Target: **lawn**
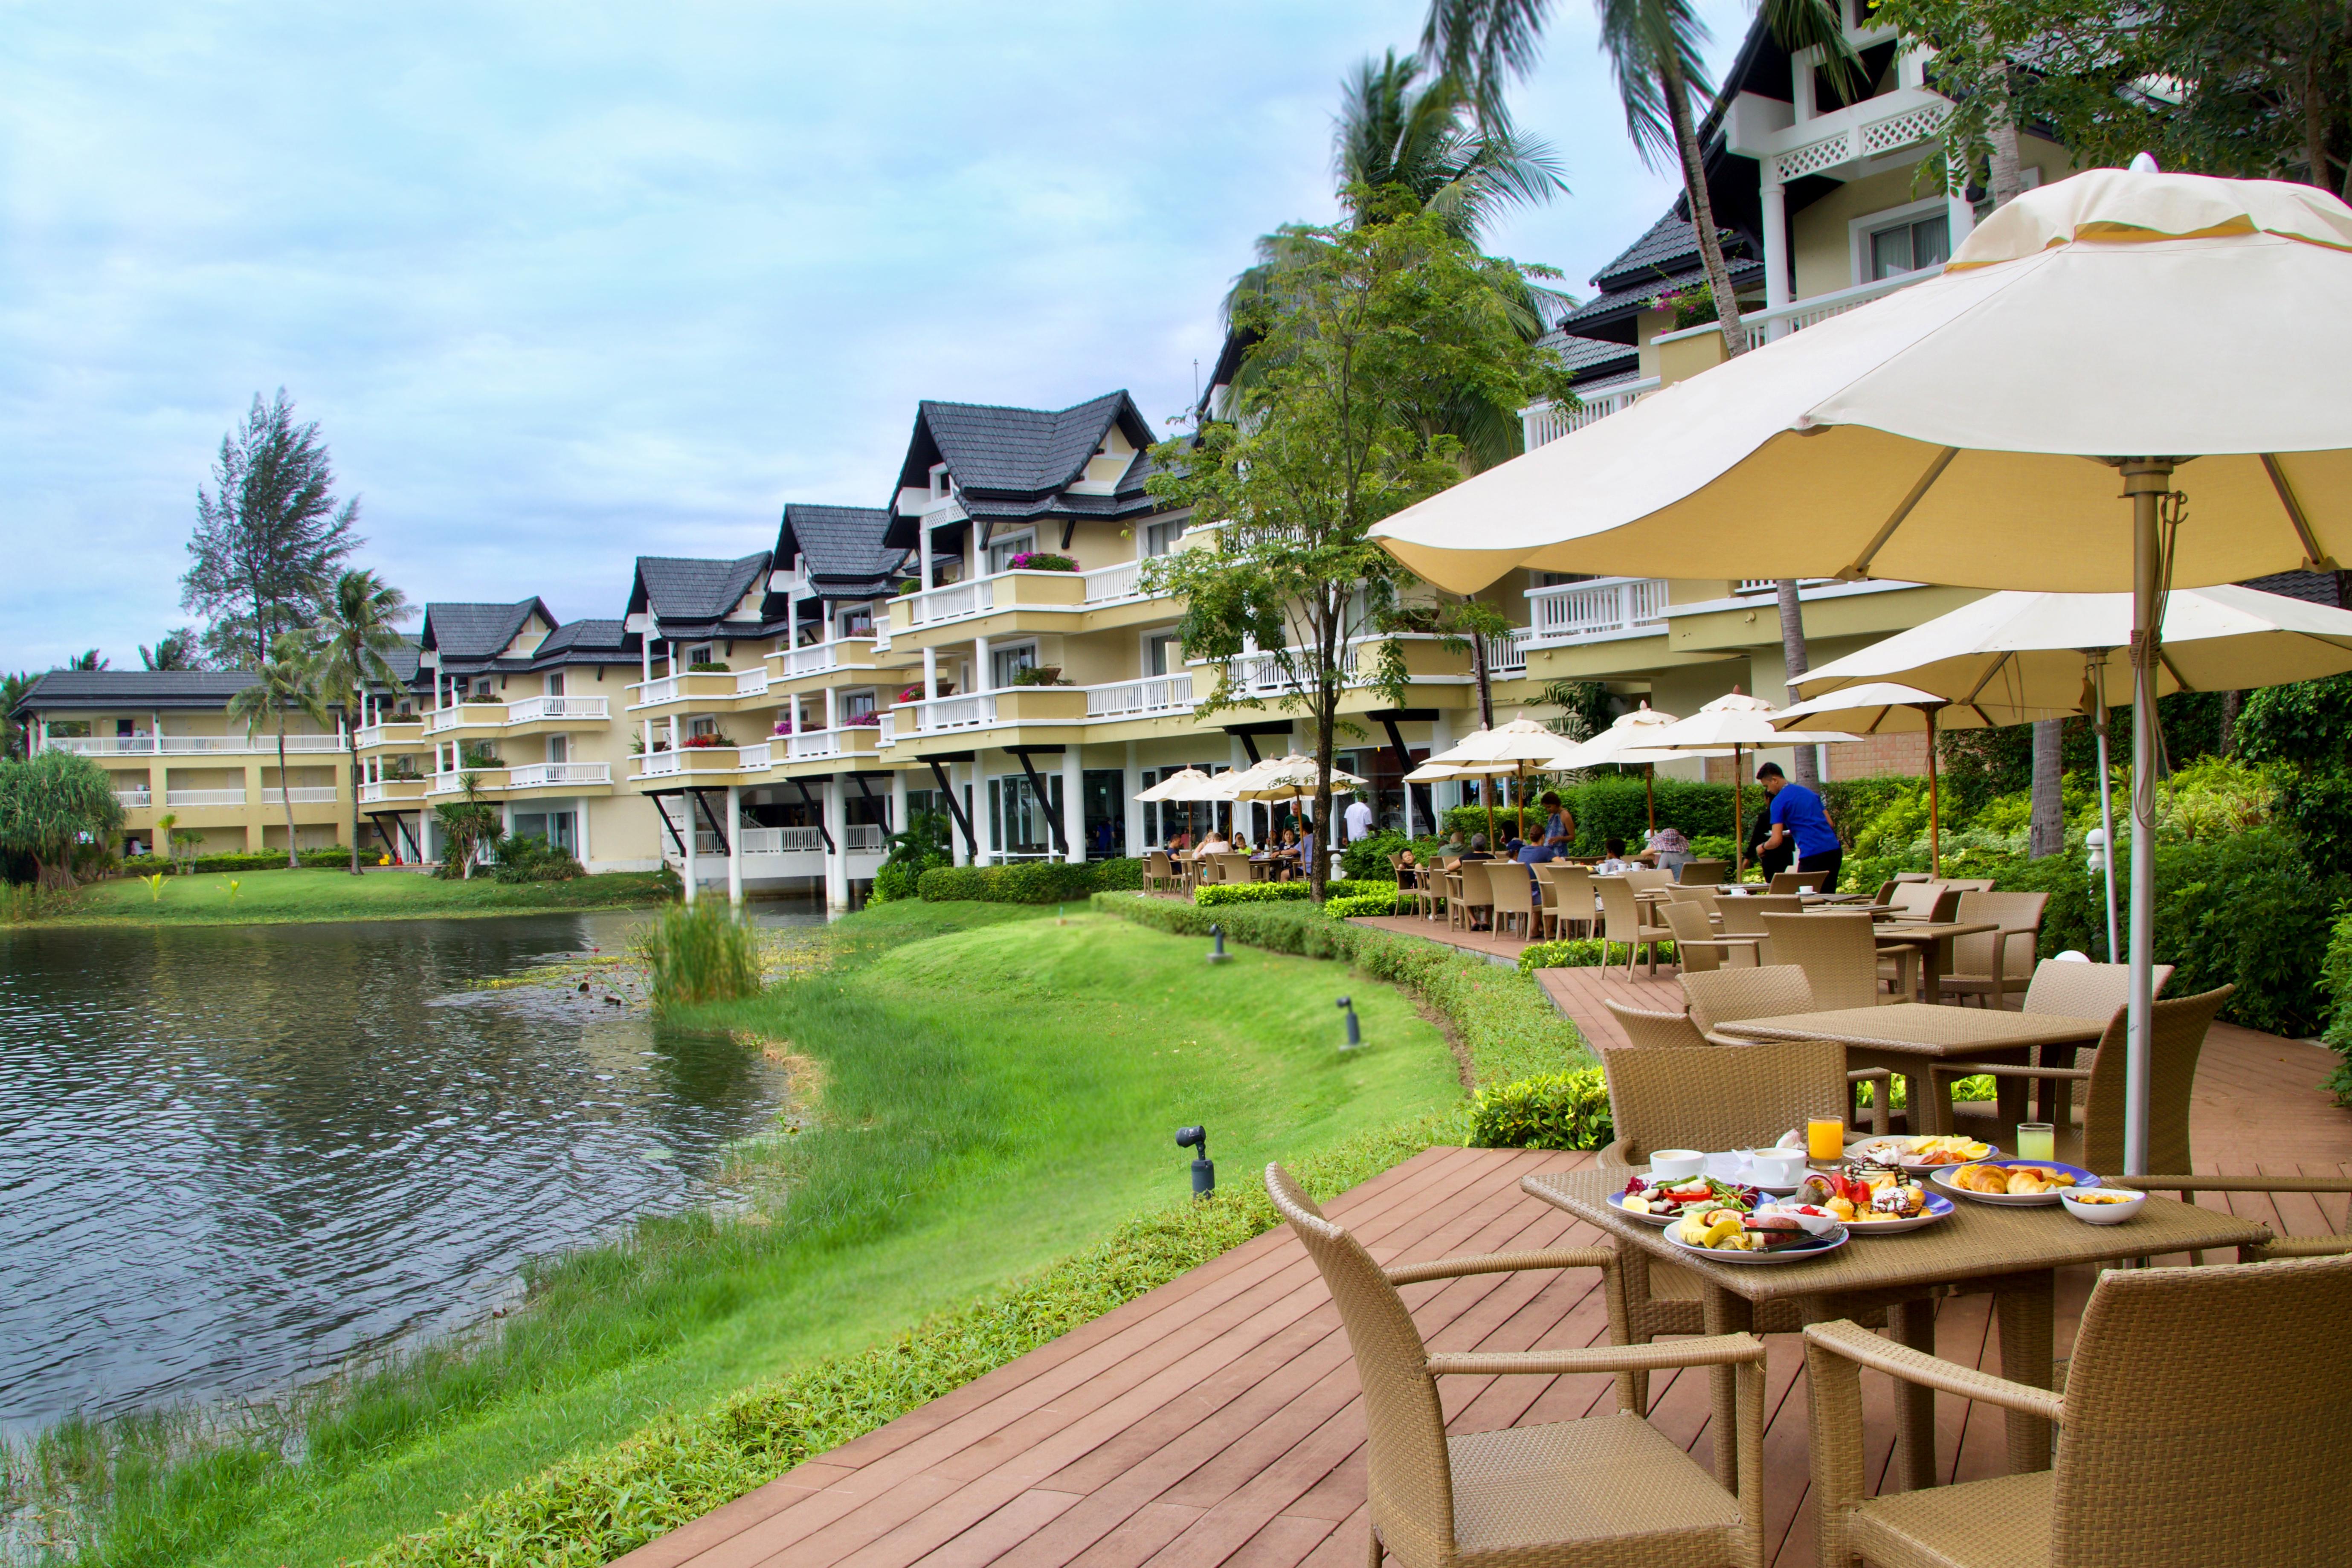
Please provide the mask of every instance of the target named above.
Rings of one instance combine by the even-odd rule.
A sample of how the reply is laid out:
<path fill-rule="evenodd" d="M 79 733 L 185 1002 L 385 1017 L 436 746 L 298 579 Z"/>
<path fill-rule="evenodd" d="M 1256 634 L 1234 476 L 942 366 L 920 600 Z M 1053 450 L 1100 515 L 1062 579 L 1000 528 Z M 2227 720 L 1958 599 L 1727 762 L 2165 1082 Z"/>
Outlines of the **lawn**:
<path fill-rule="evenodd" d="M 79 890 L 68 912 L 43 920 L 44 924 L 218 924 L 456 917 L 522 911 L 643 906 L 665 901 L 667 896 L 656 873 L 612 873 L 559 882 L 499 884 L 482 875 L 472 880 L 444 880 L 420 872 L 377 870 L 354 878 L 345 868 L 277 869 L 165 877 L 157 889 L 142 879 L 111 879 Z"/>
<path fill-rule="evenodd" d="M 1444 1039 L 1399 993 L 1332 964 L 1243 949 L 1213 969 L 1196 942 L 1107 918 L 991 905 L 889 904 L 834 926 L 835 964 L 749 1002 L 705 1009 L 699 1019 L 822 1065 L 819 1130 L 782 1142 L 767 1173 L 789 1180 L 789 1195 L 747 1219 L 643 1225 L 630 1246 L 584 1253 L 552 1267 L 496 1352 L 389 1378 L 311 1431 L 308 1468 L 229 1456 L 183 1480 L 172 1503 L 85 1562 L 337 1564 L 568 1457 L 604 1448 L 665 1411 L 696 1409 L 823 1355 L 860 1349 L 1087 1245 L 1137 1212 L 1183 1201 L 1190 1155 L 1171 1142 L 1179 1125 L 1205 1123 L 1223 1184 L 1253 1183 L 1266 1159 L 1295 1158 L 1460 1100 L 1456 1064 Z M 1366 1045 L 1346 1054 L 1336 995 L 1353 994 Z"/>

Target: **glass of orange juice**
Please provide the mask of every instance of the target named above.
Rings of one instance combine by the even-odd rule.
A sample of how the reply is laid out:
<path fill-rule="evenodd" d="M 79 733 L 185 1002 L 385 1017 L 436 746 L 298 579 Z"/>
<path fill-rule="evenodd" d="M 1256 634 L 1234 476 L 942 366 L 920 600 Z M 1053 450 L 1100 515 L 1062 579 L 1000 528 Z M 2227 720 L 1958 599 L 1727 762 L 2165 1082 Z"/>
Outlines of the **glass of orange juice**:
<path fill-rule="evenodd" d="M 2020 1122 L 2017 1127 L 2017 1153 L 2021 1160 L 2054 1160 L 2054 1124 L 2044 1122 Z"/>
<path fill-rule="evenodd" d="M 1841 1118 L 1816 1118 L 1809 1119 L 1807 1125 L 1807 1147 L 1809 1159 L 1820 1163 L 1834 1162 L 1842 1157 L 1844 1148 L 1845 1125 Z"/>

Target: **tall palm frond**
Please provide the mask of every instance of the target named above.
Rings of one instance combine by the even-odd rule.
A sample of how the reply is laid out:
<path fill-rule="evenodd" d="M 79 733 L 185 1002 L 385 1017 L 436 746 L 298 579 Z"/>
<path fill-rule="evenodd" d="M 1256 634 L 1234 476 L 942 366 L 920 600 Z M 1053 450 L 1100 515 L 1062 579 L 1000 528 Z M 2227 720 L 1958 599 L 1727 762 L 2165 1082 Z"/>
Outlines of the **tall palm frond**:
<path fill-rule="evenodd" d="M 1541 204 L 1568 190 L 1556 156 L 1547 143 L 1519 135 L 1507 121 L 1478 117 L 1460 76 L 1442 71 L 1415 90 L 1426 68 L 1419 58 L 1390 52 L 1381 60 L 1365 59 L 1342 85 L 1342 106 L 1334 126 L 1334 172 L 1359 223 L 1368 217 L 1356 193 L 1402 190 L 1424 211 L 1437 216 L 1456 237 L 1471 239 L 1502 206 Z"/>
<path fill-rule="evenodd" d="M 347 752 L 352 756 L 352 801 L 350 823 L 351 871 L 360 874 L 355 735 L 361 697 L 369 687 L 398 688 L 400 677 L 388 662 L 388 656 L 404 646 L 404 639 L 395 626 L 413 614 L 402 591 L 385 583 L 373 571 L 350 570 L 338 576 L 321 614 L 317 630 L 320 639 L 320 682 L 327 700 L 342 706 Z"/>
<path fill-rule="evenodd" d="M 320 679 L 320 651 L 307 632 L 280 632 L 271 644 L 271 656 L 256 666 L 257 680 L 229 700 L 227 716 L 243 722 L 249 740 L 274 716 L 282 805 L 287 825 L 289 868 L 299 868 L 299 851 L 286 760 L 287 722 L 290 714 L 299 711 L 322 727 L 331 721 Z"/>

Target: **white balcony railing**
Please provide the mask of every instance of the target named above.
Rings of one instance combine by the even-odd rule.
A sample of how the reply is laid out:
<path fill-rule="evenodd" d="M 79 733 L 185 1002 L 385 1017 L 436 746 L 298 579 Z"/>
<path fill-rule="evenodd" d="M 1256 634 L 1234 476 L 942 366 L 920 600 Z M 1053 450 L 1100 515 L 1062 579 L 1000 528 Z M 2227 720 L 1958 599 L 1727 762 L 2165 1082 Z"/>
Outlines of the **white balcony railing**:
<path fill-rule="evenodd" d="M 706 773 L 730 771 L 739 767 L 740 748 L 723 746 L 685 746 L 639 756 L 635 777 L 646 778 L 667 776 L 688 771 Z"/>
<path fill-rule="evenodd" d="M 1139 596 L 1142 592 L 1139 582 L 1142 562 L 1133 561 L 1081 574 L 1085 585 L 1083 603 L 1096 605 Z"/>
<path fill-rule="evenodd" d="M 851 824 L 846 826 L 841 842 L 845 852 L 877 852 L 882 850 L 886 831 L 879 824 Z"/>
<path fill-rule="evenodd" d="M 1193 705 L 1192 677 L 1186 673 L 1087 688 L 1088 718 L 1111 718 L 1188 710 Z"/>
<path fill-rule="evenodd" d="M 763 770 L 772 765 L 772 742 L 758 742 L 738 748 L 738 765 L 740 770 L 748 772 Z"/>
<path fill-rule="evenodd" d="M 415 739 L 411 736 L 394 732 L 404 729 L 421 729 L 416 720 L 401 720 L 362 726 L 355 731 L 354 739 L 357 748 L 367 749 Z"/>
<path fill-rule="evenodd" d="M 1940 275 L 1941 268 L 1931 267 L 1852 288 L 1811 297 L 1771 310 L 1742 313 L 1741 324 L 1748 347 L 1752 349 L 1779 337 L 1817 324 L 1858 307 Z"/>
<path fill-rule="evenodd" d="M 383 780 L 363 782 L 361 787 L 360 798 L 362 804 L 379 804 L 414 799 L 415 795 L 396 792 L 395 786 L 424 784 L 424 780 L 390 778 Z"/>
<path fill-rule="evenodd" d="M 822 642 L 786 649 L 778 657 L 785 679 L 826 672 L 838 667 L 840 644 Z"/>
<path fill-rule="evenodd" d="M 637 695 L 631 707 L 645 707 L 672 701 L 679 695 L 679 678 L 674 676 L 642 683 L 631 688 Z"/>
<path fill-rule="evenodd" d="M 152 805 L 152 792 L 146 788 L 117 789 L 113 793 L 119 805 L 126 809 L 145 809 Z"/>
<path fill-rule="evenodd" d="M 509 784 L 515 788 L 573 785 L 607 785 L 611 783 L 610 763 L 605 762 L 567 762 L 517 765 L 509 770 Z"/>
<path fill-rule="evenodd" d="M 520 700 L 507 705 L 506 723 L 514 724 L 541 720 L 566 720 L 604 721 L 608 718 L 608 699 L 601 696 L 541 696 Z"/>
<path fill-rule="evenodd" d="M 1228 665 L 1228 677 L 1233 686 L 1249 695 L 1257 696 L 1291 692 L 1301 688 L 1285 673 L 1280 657 L 1271 654 L 1255 654 L 1232 659 Z M 1358 668 L 1358 645 L 1350 643 L 1341 653 L 1340 668 L 1350 683 L 1355 679 Z"/>
<path fill-rule="evenodd" d="M 452 795 L 463 793 L 465 780 L 470 773 L 478 789 L 485 791 L 506 787 L 508 769 L 493 764 L 431 774 L 426 794 L 431 795 Z"/>
<path fill-rule="evenodd" d="M 243 788 L 215 789 L 167 789 L 165 793 L 166 805 L 171 807 L 210 807 L 244 806 L 247 799 Z"/>
<path fill-rule="evenodd" d="M 273 732 L 260 732 L 250 738 L 241 735 L 190 735 L 179 734 L 86 737 L 44 737 L 43 747 L 89 755 L 148 755 L 275 754 L 278 740 Z M 344 750 L 341 735 L 291 734 L 286 737 L 286 752 L 309 753 L 335 752 Z"/>
<path fill-rule="evenodd" d="M 339 797 L 339 790 L 334 786 L 293 786 L 282 792 L 277 785 L 263 785 L 262 792 L 263 796 L 273 804 L 280 799 L 281 794 L 293 805 L 318 805 L 333 804 Z"/>
<path fill-rule="evenodd" d="M 812 826 L 798 827 L 742 827 L 738 829 L 737 841 L 742 853 L 749 855 L 795 853 L 824 850 L 824 841 L 820 830 Z"/>
<path fill-rule="evenodd" d="M 1509 633 L 1486 637 L 1485 641 L 1486 663 L 1490 676 L 1514 676 L 1525 673 L 1527 658 L 1527 642 L 1530 628 L 1515 627 Z"/>
<path fill-rule="evenodd" d="M 997 722 L 997 706 L 994 693 L 985 693 L 970 696 L 935 699 L 902 706 L 898 711 L 911 714 L 913 733 L 925 734 L 981 727 Z"/>
<path fill-rule="evenodd" d="M 1525 447 L 1530 450 L 1632 405 L 1640 396 L 1660 387 L 1660 379 L 1652 377 L 1579 394 L 1579 406 L 1566 410 L 1546 400 L 1521 410 Z"/>
<path fill-rule="evenodd" d="M 908 595 L 910 625 L 918 627 L 960 618 L 992 610 L 996 603 L 994 576 L 982 576 L 962 583 Z"/>
<path fill-rule="evenodd" d="M 816 731 L 798 733 L 785 737 L 787 761 L 795 761 L 835 757 L 843 752 L 842 734 L 837 731 Z"/>
<path fill-rule="evenodd" d="M 1528 644 L 1543 647 L 1664 625 L 1667 584 L 1662 579 L 1613 578 L 1587 581 L 1528 590 L 1531 621 L 1527 638 Z"/>
<path fill-rule="evenodd" d="M 737 672 L 735 679 L 736 697 L 743 697 L 762 695 L 767 691 L 769 678 L 765 665 Z"/>

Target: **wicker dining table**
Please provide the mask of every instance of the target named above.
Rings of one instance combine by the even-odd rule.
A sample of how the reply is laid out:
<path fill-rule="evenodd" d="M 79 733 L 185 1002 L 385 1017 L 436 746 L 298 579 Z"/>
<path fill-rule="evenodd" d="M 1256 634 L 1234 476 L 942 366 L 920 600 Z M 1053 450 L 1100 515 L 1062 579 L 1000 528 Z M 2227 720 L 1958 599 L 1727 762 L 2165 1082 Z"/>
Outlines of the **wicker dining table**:
<path fill-rule="evenodd" d="M 1844 1045 L 1850 1069 L 1880 1068 L 1905 1077 L 1911 1131 L 1921 1134 L 1954 1131 L 1948 1101 L 1935 1092 L 1930 1068 L 1940 1060 L 1979 1060 L 2026 1066 L 2037 1047 L 2046 1053 L 2042 1065 L 2072 1066 L 2074 1050 L 2098 1043 L 2106 1026 L 2106 1019 L 1907 1002 L 1885 1005 L 1778 1016 L 1718 1023 L 1708 1037 L 1719 1043 L 1826 1039 Z M 2025 1079 L 1996 1078 L 1996 1106 L 2003 1123 L 2024 1120 L 2029 1085 Z"/>
<path fill-rule="evenodd" d="M 1808 1321 L 1830 1321 L 1884 1306 L 1892 1339 L 1933 1355 L 1936 1300 L 1948 1289 L 1994 1295 L 2003 1376 L 2046 1390 L 2053 1377 L 2055 1271 L 2061 1268 L 2261 1245 L 2273 1235 L 2263 1224 L 2151 1194 L 2137 1215 L 2116 1226 L 2094 1226 L 2075 1219 L 2060 1208 L 1995 1206 L 1956 1198 L 1954 1214 L 1923 1229 L 1886 1236 L 1854 1235 L 1844 1246 L 1819 1257 L 1775 1266 L 1716 1263 L 1666 1240 L 1664 1230 L 1622 1214 L 1605 1201 L 1625 1186 L 1625 1172 L 1590 1168 L 1523 1176 L 1522 1189 L 1655 1258 L 1684 1268 L 1701 1282 L 1705 1332 L 1715 1335 L 1749 1330 L 1759 1302 L 1798 1300 Z M 1936 1480 L 1934 1389 L 1898 1382 L 1896 1479 L 1906 1490 L 1933 1486 Z M 1734 1430 L 1734 1386 L 1730 1367 L 1710 1371 L 1716 1473 L 1727 1489 L 1738 1485 L 1737 1447 L 1721 1436 Z M 2012 1474 L 2050 1468 L 2052 1436 L 2047 1420 L 2011 1411 L 2007 1414 L 2008 1464 Z"/>

